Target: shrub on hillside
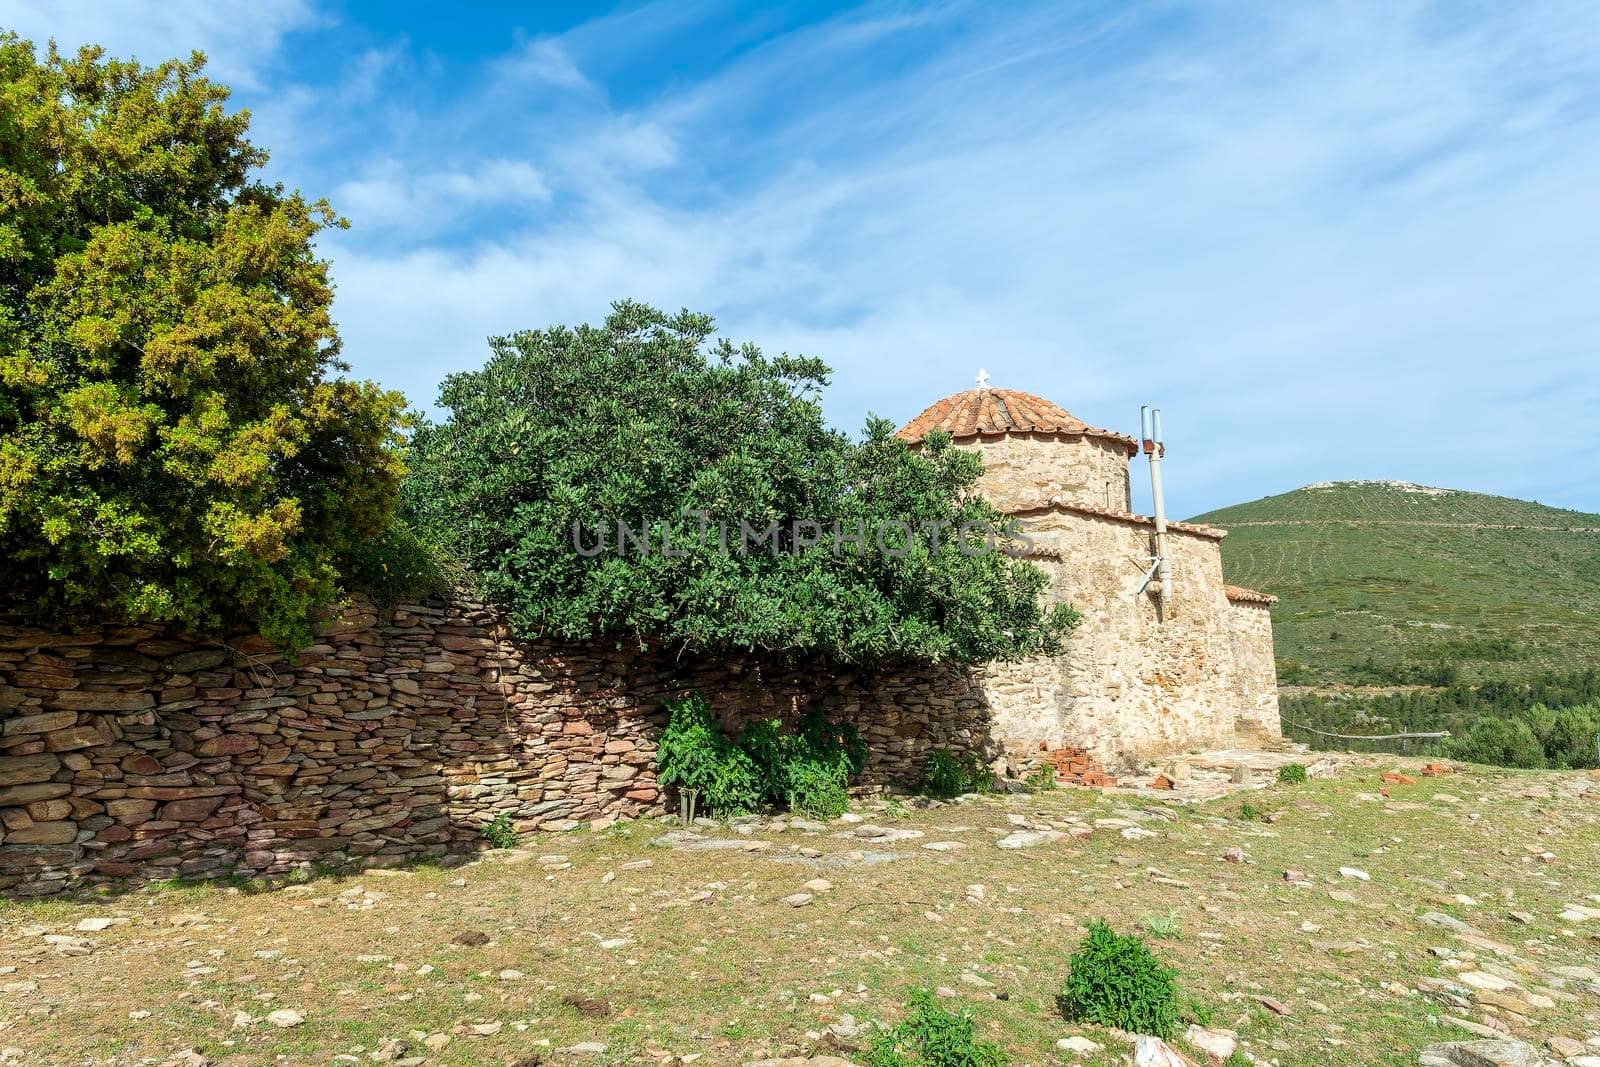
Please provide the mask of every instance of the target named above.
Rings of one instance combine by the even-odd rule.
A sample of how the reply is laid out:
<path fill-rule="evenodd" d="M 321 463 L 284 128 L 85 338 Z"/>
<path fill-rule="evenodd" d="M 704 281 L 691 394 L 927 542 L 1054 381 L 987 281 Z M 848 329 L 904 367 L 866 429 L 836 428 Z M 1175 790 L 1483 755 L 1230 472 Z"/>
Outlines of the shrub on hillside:
<path fill-rule="evenodd" d="M 973 1017 L 966 1011 L 952 1012 L 939 1005 L 931 991 L 924 989 L 913 993 L 910 999 L 911 1016 L 895 1027 L 879 1034 L 866 1054 L 867 1067 L 1006 1067 L 1010 1058 L 997 1044 L 976 1038 Z"/>
<path fill-rule="evenodd" d="M 611 634 L 692 651 L 749 650 L 856 663 L 894 660 L 974 662 L 1055 652 L 1077 617 L 1068 607 L 1040 608 L 1044 572 L 999 550 L 972 555 L 960 551 L 962 528 L 1007 528 L 1008 520 L 973 492 L 982 461 L 936 432 L 915 452 L 894 436 L 892 423 L 872 418 L 859 442 L 828 428 L 818 399 L 829 372 L 817 359 L 764 356 L 756 347 L 714 340 L 710 318 L 623 302 L 602 325 L 529 331 L 491 340 L 492 357 L 482 370 L 449 376 L 439 395 L 447 420 L 418 428 L 406 500 L 429 529 L 461 557 L 481 593 L 505 607 L 517 634 L 576 640 Z"/>
<path fill-rule="evenodd" d="M 250 624 L 283 646 L 309 641 L 309 616 L 339 593 L 341 558 L 388 523 L 402 469 L 397 450 L 403 398 L 342 377 L 327 262 L 315 255 L 318 234 L 345 225 L 329 206 L 259 180 L 267 154 L 248 140 L 248 113 L 226 110 L 229 90 L 205 78 L 200 57 L 147 68 L 86 48 L 69 57 L 0 32 L 0 84 L 5 85 L 0 155 L 0 559 L 0 610 L 58 628 L 105 621 L 155 621 L 207 632 Z"/>
<path fill-rule="evenodd" d="M 1595 766 L 1597 738 L 1600 734 L 1600 703 L 1555 709 L 1537 704 L 1505 715 L 1487 715 L 1479 719 L 1463 734 L 1449 739 L 1445 747 L 1446 755 L 1463 761 L 1522 768 L 1578 768 Z"/>
<path fill-rule="evenodd" d="M 1117 934 L 1099 920 L 1089 924 L 1089 931 L 1072 956 L 1069 974 L 1056 1003 L 1068 1021 L 1085 1022 L 1170 1039 L 1179 1022 L 1179 992 L 1174 971 L 1161 964 L 1137 936 Z"/>

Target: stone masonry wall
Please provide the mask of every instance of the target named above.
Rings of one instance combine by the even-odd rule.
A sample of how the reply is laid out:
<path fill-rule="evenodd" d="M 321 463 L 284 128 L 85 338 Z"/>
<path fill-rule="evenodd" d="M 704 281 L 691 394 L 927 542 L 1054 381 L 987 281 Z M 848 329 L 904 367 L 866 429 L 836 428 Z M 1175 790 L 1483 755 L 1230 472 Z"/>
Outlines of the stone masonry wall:
<path fill-rule="evenodd" d="M 1062 435 L 1014 434 L 961 440 L 960 447 L 978 452 L 986 466 L 977 491 L 1002 511 L 1009 513 L 1045 504 L 1053 497 L 1119 512 L 1131 511 L 1129 459 L 1126 447 L 1114 441 L 1095 437 Z"/>
<path fill-rule="evenodd" d="M 1168 537 L 1174 560 L 1175 597 L 1166 605 L 1147 593 L 1135 593 L 1153 550 L 1151 526 L 1140 521 L 1053 508 L 1024 515 L 1024 524 L 1042 552 L 1033 560 L 1052 576 L 1052 598 L 1075 606 L 1084 618 L 1061 657 L 989 668 L 984 682 L 995 719 L 995 734 L 1018 759 L 1041 747 L 1080 746 L 1112 766 L 1126 767 L 1155 755 L 1233 743 L 1241 708 L 1247 701 L 1262 719 L 1267 713 L 1254 675 L 1249 683 L 1236 675 L 1236 647 L 1252 643 L 1250 634 L 1235 639 L 1232 608 L 1225 596 L 1217 539 L 1175 530 Z M 1271 661 L 1270 625 L 1265 631 L 1265 659 Z"/>
<path fill-rule="evenodd" d="M 360 602 L 325 628 L 317 644 L 288 659 L 248 637 L 221 646 L 142 628 L 107 628 L 83 634 L 51 634 L 0 625 L 0 894 L 43 895 L 88 882 L 169 877 L 274 876 L 318 863 L 379 865 L 480 847 L 479 828 L 504 811 L 520 830 L 556 830 L 666 810 L 652 767 L 665 696 L 700 688 L 731 728 L 750 715 L 793 716 L 819 701 L 832 717 L 856 722 L 872 748 L 865 785 L 915 780 L 930 747 L 985 751 L 992 726 L 984 695 L 970 675 L 950 668 L 859 678 L 805 665 L 785 670 L 737 656 L 708 659 L 511 641 L 493 612 L 460 598 L 399 607 L 383 614 Z"/>
<path fill-rule="evenodd" d="M 1238 712 L 1238 727 L 1241 732 L 1255 732 L 1267 741 L 1282 737 L 1270 609 L 1267 604 L 1251 601 L 1230 601 L 1230 633 L 1232 637 L 1234 657 L 1233 689 Z"/>

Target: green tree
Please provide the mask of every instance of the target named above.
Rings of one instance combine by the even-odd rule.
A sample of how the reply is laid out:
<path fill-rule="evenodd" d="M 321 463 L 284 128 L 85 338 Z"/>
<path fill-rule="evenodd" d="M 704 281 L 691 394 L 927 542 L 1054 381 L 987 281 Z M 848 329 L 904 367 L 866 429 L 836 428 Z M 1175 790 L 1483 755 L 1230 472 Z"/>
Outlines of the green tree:
<path fill-rule="evenodd" d="M 894 437 L 892 423 L 872 419 L 860 443 L 827 427 L 818 400 L 828 369 L 816 359 L 764 356 L 757 347 L 715 340 L 710 318 L 620 302 L 602 326 L 556 327 L 491 340 L 492 357 L 482 370 L 448 377 L 439 396 L 448 420 L 418 428 L 407 500 L 429 529 L 458 553 L 486 595 L 506 607 L 517 633 L 571 639 L 618 634 L 689 650 L 739 649 L 827 656 L 848 664 L 899 659 L 972 662 L 1052 651 L 1077 617 L 1067 608 L 1044 611 L 1037 601 L 1047 579 L 1038 568 L 1000 552 L 965 554 L 956 545 L 963 522 L 1003 526 L 1006 519 L 971 491 L 982 469 L 978 457 L 933 437 L 919 454 Z M 864 546 L 804 547 L 831 536 L 835 526 L 844 533 L 866 532 Z"/>
<path fill-rule="evenodd" d="M 304 639 L 308 612 L 336 595 L 341 556 L 388 523 L 402 469 L 396 449 L 402 397 L 341 377 L 327 263 L 314 255 L 313 238 L 326 227 L 344 225 L 328 205 L 255 179 L 267 153 L 247 140 L 248 112 L 226 110 L 229 90 L 202 77 L 203 56 L 147 68 L 86 47 L 70 58 L 4 33 L 0 38 L 0 554 L 9 562 L 0 584 L 0 606 L 51 625 L 100 620 L 156 620 L 208 631 L 248 622 L 282 643 Z"/>

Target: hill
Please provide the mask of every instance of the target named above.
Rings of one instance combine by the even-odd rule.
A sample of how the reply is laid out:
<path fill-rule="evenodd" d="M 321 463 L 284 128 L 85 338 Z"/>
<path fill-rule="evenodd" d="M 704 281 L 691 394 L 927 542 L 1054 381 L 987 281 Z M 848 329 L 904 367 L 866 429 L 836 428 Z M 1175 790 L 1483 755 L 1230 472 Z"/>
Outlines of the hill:
<path fill-rule="evenodd" d="M 1578 670 L 1600 663 L 1600 516 L 1502 497 L 1395 482 L 1322 483 L 1197 516 L 1192 520 L 1229 529 L 1221 549 L 1228 580 L 1280 596 L 1274 619 L 1280 681 L 1286 684 L 1424 684 L 1531 677 L 1547 670 Z"/>

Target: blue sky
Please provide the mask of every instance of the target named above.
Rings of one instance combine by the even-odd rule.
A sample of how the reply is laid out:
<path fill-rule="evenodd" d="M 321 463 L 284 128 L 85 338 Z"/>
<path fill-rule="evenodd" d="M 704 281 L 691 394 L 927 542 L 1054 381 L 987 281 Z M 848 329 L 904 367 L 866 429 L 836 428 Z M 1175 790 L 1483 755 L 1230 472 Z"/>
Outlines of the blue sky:
<path fill-rule="evenodd" d="M 1141 402 L 1165 408 L 1169 510 L 1185 515 L 1331 478 L 1398 478 L 1600 509 L 1600 7 L 1591 3 L 1070 4 L 789 5 L 748 8 L 688 0 L 612 8 L 567 4 L 314 3 L 307 0 L 2 3 L 0 21 L 37 40 L 96 41 L 149 62 L 200 47 L 255 117 L 255 137 L 273 151 L 272 177 L 334 201 L 354 227 L 324 242 L 339 288 L 336 311 L 353 368 L 430 405 L 442 375 L 482 364 L 487 336 L 525 327 L 598 320 L 617 297 L 713 313 L 730 337 L 824 358 L 836 371 L 825 403 L 834 422 L 855 430 L 869 410 L 903 421 L 988 368 L 996 385 L 1035 391 L 1091 422 L 1133 433 Z"/>

